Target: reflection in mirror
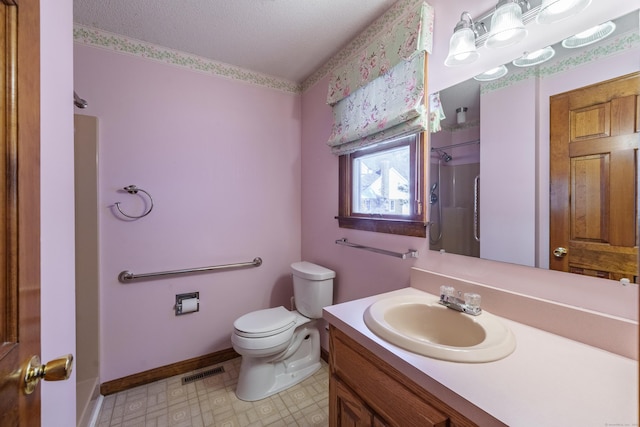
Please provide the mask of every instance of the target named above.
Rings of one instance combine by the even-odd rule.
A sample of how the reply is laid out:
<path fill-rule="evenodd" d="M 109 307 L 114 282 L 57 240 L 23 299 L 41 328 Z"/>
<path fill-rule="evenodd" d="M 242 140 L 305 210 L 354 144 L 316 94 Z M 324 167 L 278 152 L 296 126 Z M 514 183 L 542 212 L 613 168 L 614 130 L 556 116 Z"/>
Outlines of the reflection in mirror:
<path fill-rule="evenodd" d="M 637 235 L 637 199 L 636 195 L 638 138 L 636 120 L 636 107 L 640 93 L 640 73 L 637 72 L 551 97 L 550 104 L 550 196 L 550 252 L 550 269 L 616 280 L 637 281 L 638 262 Z"/>
<path fill-rule="evenodd" d="M 549 113 L 549 101 L 552 96 L 638 71 L 637 60 L 640 49 L 640 36 L 638 32 L 638 10 L 614 21 L 616 25 L 615 31 L 605 39 L 579 48 L 566 49 L 560 42 L 552 46 L 556 53 L 546 62 L 525 68 L 507 64 L 508 74 L 500 79 L 481 83 L 471 79 L 439 93 L 446 118 L 441 124 L 442 130 L 431 134 L 429 198 L 430 206 L 430 249 L 549 269 Z M 464 122 L 458 122 L 456 109 L 466 107 Z M 477 174 L 482 190 L 475 191 Z"/>
<path fill-rule="evenodd" d="M 430 248 L 458 254 L 478 257 L 480 255 L 478 195 L 474 190 L 479 188 L 475 183 L 479 181 L 480 167 L 480 87 L 477 81 L 472 80 L 440 92 L 440 98 L 446 118 L 440 123 L 442 130 L 431 135 L 430 170 L 430 192 L 429 196 L 430 210 L 429 228 Z"/>

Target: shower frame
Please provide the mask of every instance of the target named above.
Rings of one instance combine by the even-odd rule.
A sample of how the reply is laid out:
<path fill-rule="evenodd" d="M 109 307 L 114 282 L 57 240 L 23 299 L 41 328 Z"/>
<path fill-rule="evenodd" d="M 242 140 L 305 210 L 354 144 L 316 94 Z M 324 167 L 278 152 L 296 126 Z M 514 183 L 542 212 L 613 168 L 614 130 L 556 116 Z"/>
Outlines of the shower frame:
<path fill-rule="evenodd" d="M 477 179 L 479 175 L 479 162 L 448 165 L 443 166 L 458 157 L 452 150 L 459 147 L 480 144 L 480 139 L 475 140 L 429 148 L 430 152 L 438 155 L 430 157 L 430 165 L 436 168 L 435 175 L 430 173 L 430 194 L 428 199 L 431 209 L 429 216 L 429 240 L 430 248 L 436 250 L 445 250 L 449 252 L 472 256 L 479 256 L 479 236 L 477 210 L 479 206 L 479 190 Z M 463 223 L 451 227 L 451 222 L 454 218 Z M 451 234 L 452 229 L 459 232 L 464 230 L 461 236 Z M 443 234 L 448 232 L 448 236 L 443 241 Z M 464 189 L 459 191 L 462 180 Z M 452 240 L 458 243 L 451 246 Z M 449 209 L 449 215 L 444 211 Z M 446 199 L 448 194 L 451 199 Z M 474 169 L 473 164 L 478 165 Z M 465 232 L 467 227 L 469 232 Z M 446 169 L 448 173 L 444 173 Z"/>

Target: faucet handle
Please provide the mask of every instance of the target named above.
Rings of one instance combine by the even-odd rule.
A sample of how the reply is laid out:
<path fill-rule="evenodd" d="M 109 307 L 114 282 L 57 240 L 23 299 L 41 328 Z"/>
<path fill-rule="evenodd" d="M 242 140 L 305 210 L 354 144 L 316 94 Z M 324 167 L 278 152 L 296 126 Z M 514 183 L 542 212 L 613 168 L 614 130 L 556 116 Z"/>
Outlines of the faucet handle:
<path fill-rule="evenodd" d="M 455 288 L 451 286 L 442 285 L 440 288 L 440 295 L 441 299 L 447 300 L 455 296 Z"/>
<path fill-rule="evenodd" d="M 481 297 L 479 294 L 475 293 L 465 293 L 464 296 L 465 303 L 469 308 L 476 309 L 480 308 L 481 304 Z"/>

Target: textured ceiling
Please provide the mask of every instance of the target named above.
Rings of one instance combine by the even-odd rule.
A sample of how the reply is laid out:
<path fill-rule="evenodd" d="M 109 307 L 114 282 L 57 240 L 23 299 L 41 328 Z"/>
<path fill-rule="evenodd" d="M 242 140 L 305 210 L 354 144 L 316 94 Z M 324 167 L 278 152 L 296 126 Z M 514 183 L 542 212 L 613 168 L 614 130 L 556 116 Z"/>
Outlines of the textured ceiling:
<path fill-rule="evenodd" d="M 74 22 L 168 48 L 188 53 L 298 83 L 302 82 L 377 18 L 393 5 L 397 0 L 130 0 L 74 0 Z"/>

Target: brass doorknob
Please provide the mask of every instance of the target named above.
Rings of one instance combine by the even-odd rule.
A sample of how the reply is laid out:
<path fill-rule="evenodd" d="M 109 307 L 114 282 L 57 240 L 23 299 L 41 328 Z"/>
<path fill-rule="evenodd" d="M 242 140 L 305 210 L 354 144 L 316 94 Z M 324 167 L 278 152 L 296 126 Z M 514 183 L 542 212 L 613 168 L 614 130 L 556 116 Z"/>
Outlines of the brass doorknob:
<path fill-rule="evenodd" d="M 562 247 L 558 247 L 554 249 L 553 254 L 555 257 L 560 258 L 561 258 L 567 255 L 568 252 L 566 248 Z"/>
<path fill-rule="evenodd" d="M 24 369 L 24 390 L 26 394 L 31 394 L 35 389 L 39 381 L 43 379 L 46 381 L 55 381 L 66 380 L 72 375 L 73 355 L 69 354 L 65 356 L 50 361 L 43 365 L 40 362 L 39 357 L 34 355 L 30 360 Z"/>

